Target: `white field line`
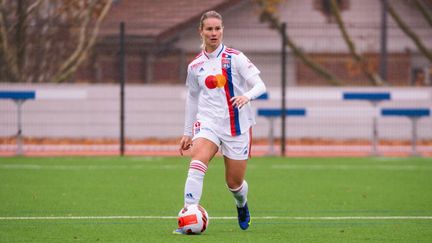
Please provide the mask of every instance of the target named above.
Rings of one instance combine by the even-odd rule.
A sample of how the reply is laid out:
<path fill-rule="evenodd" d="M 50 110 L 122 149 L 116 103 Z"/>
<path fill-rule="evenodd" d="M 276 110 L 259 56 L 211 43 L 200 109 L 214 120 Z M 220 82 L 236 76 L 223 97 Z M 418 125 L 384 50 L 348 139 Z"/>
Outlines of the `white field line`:
<path fill-rule="evenodd" d="M 53 165 L 31 164 L 0 164 L 0 170 L 62 170 L 66 171 L 103 170 L 150 170 L 148 169 L 164 170 L 183 169 L 185 165 L 181 164 L 174 165 L 164 164 L 147 165 L 149 164 L 133 165 Z M 325 164 L 287 164 L 273 165 L 269 168 L 277 170 L 353 170 L 357 171 L 362 170 L 373 170 L 396 171 L 407 171 L 432 170 L 432 165 L 421 165 L 399 164 L 401 165 L 393 164 L 382 164 L 364 165 L 342 164 L 337 165 Z M 261 167 L 254 164 L 249 166 L 249 169 L 257 169 Z"/>
<path fill-rule="evenodd" d="M 426 165 L 419 166 L 417 165 L 392 165 L 388 164 L 384 165 L 358 165 L 342 164 L 338 165 L 320 164 L 310 165 L 288 164 L 281 165 L 275 165 L 271 166 L 272 169 L 299 170 L 378 170 L 401 171 L 425 170 L 432 170 L 432 166 Z"/>
<path fill-rule="evenodd" d="M 148 164 L 142 165 L 50 165 L 28 164 L 0 164 L 0 169 L 9 170 L 21 170 L 19 169 L 26 170 L 126 170 L 149 169 L 174 169 L 185 168 L 180 162 L 179 165 L 146 165 Z"/>
<path fill-rule="evenodd" d="M 318 220 L 432 220 L 432 216 L 343 216 L 337 217 L 329 216 L 307 217 L 285 216 L 259 216 L 255 217 L 252 217 L 252 219 L 257 220 Z M 0 217 L 0 220 L 4 221 L 11 220 L 18 220 L 16 221 L 25 220 L 84 220 L 125 219 L 177 219 L 177 216 L 38 216 L 30 217 L 23 216 L 25 217 Z M 219 217 L 210 217 L 211 220 L 237 220 L 237 217 L 225 216 Z"/>
<path fill-rule="evenodd" d="M 83 144 L 70 144 L 66 145 L 60 144 L 24 144 L 23 147 L 24 152 L 75 152 L 84 151 L 101 152 L 118 151 L 119 145 L 117 144 L 93 144 L 89 145 Z M 331 152 L 366 152 L 371 151 L 371 145 L 287 145 L 286 148 L 288 152 L 302 151 L 307 152 L 318 152 L 322 151 Z M 160 151 L 169 151 L 174 152 L 178 151 L 178 145 L 171 145 L 126 145 L 126 151 L 133 152 L 147 151 L 151 152 Z M 409 145 L 378 145 L 380 152 L 411 152 L 413 146 Z M 0 151 L 5 152 L 12 152 L 16 151 L 16 144 L 2 144 L 0 147 Z M 432 146 L 424 145 L 417 145 L 417 150 L 420 152 L 432 152 Z M 269 145 L 253 145 L 253 150 L 264 152 L 269 150 Z M 279 146 L 274 146 L 275 152 L 279 150 Z"/>

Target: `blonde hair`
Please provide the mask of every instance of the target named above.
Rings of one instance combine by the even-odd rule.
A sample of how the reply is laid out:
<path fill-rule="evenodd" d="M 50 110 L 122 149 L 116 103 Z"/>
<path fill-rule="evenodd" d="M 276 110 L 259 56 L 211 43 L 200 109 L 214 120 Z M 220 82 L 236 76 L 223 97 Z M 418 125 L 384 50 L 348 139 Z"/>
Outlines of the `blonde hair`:
<path fill-rule="evenodd" d="M 213 10 L 211 10 L 202 14 L 201 19 L 200 17 L 199 28 L 200 32 L 202 29 L 203 31 L 204 21 L 205 20 L 209 18 L 215 18 L 221 20 L 223 27 L 223 20 L 221 15 L 217 12 Z M 203 49 L 204 51 L 205 45 L 204 40 L 202 39 L 201 49 Z"/>

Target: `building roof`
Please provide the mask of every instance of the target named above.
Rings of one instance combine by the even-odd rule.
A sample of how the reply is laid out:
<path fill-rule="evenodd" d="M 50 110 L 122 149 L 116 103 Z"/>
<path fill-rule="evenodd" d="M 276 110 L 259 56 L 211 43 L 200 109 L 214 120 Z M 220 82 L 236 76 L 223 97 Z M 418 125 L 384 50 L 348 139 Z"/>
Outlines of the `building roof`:
<path fill-rule="evenodd" d="M 126 32 L 128 36 L 136 36 L 154 39 L 161 39 L 168 38 L 176 33 L 180 32 L 185 27 L 193 24 L 197 24 L 202 13 L 208 10 L 221 10 L 234 5 L 242 0 L 231 1 L 225 0 L 165 0 L 161 1 L 149 0 L 115 0 L 110 10 L 102 24 L 100 30 L 101 36 L 114 36 L 118 35 L 120 22 L 125 22 Z"/>

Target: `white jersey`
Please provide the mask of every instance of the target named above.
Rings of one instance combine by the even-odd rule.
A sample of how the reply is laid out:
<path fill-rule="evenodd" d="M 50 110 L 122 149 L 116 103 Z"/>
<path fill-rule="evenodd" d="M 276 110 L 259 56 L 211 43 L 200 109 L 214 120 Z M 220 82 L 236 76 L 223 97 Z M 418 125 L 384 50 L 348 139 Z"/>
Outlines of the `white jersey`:
<path fill-rule="evenodd" d="M 232 136 L 236 136 L 248 131 L 250 127 L 255 124 L 254 114 L 249 102 L 240 109 L 234 107 L 230 99 L 235 96 L 244 95 L 250 88 L 245 81 L 261 73 L 248 59 L 243 53 L 220 44 L 218 48 L 212 53 L 207 53 L 203 51 L 189 64 L 186 83 L 189 89 L 187 101 L 184 135 L 192 136 L 192 126 L 195 121 L 205 122 L 216 131 L 222 134 L 228 134 Z"/>

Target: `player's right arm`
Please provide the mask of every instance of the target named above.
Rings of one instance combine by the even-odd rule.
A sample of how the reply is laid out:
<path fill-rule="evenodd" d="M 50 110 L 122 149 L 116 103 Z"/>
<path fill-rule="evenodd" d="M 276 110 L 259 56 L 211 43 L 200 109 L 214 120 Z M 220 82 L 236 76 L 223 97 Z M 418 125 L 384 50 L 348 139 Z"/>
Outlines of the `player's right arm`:
<path fill-rule="evenodd" d="M 188 72 L 186 81 L 186 85 L 188 89 L 186 97 L 185 112 L 185 122 L 183 135 L 180 141 L 180 146 L 179 151 L 182 156 L 184 151 L 189 149 L 192 145 L 192 128 L 197 116 L 198 108 L 199 91 L 199 87 L 194 74 L 190 66 L 188 68 Z"/>
<path fill-rule="evenodd" d="M 180 141 L 180 145 L 179 152 L 182 157 L 183 155 L 183 151 L 190 149 L 192 146 L 192 140 L 191 136 L 183 135 Z"/>

